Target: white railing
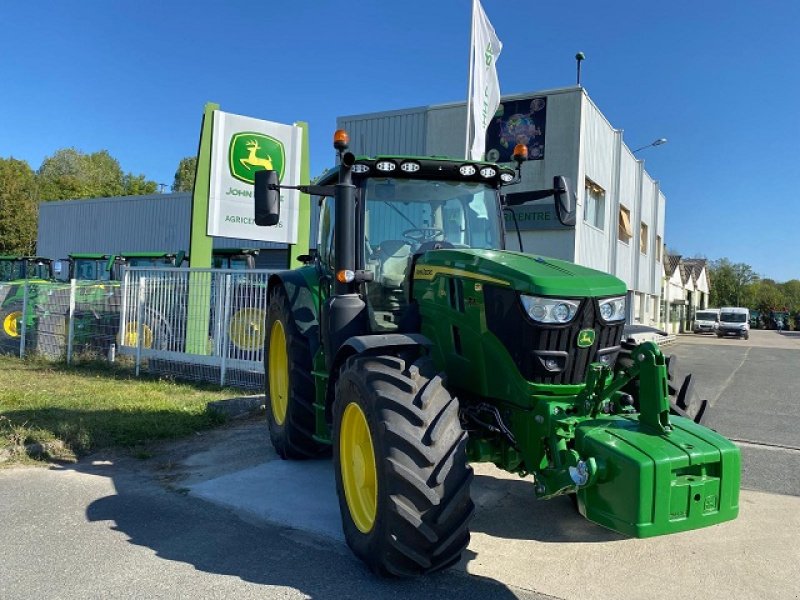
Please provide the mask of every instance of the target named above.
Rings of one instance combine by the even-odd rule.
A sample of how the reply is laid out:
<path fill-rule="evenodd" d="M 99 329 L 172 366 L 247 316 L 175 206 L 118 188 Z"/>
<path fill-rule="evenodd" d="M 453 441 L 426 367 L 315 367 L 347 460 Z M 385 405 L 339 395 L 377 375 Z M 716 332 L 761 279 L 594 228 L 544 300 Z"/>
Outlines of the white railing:
<path fill-rule="evenodd" d="M 137 375 L 143 370 L 160 375 L 252 389 L 263 389 L 263 353 L 268 281 L 271 270 L 233 270 L 132 267 L 124 270 L 122 282 L 75 281 L 60 283 L 22 283 L 0 284 L 0 352 L 22 356 L 37 354 L 71 363 L 77 355 L 114 360 L 118 354 L 129 356 Z"/>

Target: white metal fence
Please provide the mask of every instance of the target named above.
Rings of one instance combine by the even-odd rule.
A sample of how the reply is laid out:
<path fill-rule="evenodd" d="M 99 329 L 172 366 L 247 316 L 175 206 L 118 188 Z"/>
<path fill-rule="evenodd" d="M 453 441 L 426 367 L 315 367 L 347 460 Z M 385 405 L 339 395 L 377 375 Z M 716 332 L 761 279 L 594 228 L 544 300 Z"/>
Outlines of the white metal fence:
<path fill-rule="evenodd" d="M 133 267 L 125 270 L 122 282 L 21 283 L 0 285 L 0 352 L 22 356 L 36 354 L 71 362 L 77 355 L 112 360 L 124 355 L 138 376 L 142 370 L 151 373 L 248 389 L 263 389 L 263 350 L 269 270 L 224 270 L 176 268 L 157 269 Z"/>

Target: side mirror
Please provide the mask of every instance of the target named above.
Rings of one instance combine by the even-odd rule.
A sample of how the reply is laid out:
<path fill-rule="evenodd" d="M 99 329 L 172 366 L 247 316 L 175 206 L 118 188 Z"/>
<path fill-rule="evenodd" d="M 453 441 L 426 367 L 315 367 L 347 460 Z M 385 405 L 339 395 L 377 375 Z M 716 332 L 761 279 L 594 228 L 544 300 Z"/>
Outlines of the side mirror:
<path fill-rule="evenodd" d="M 557 216 L 562 225 L 567 226 L 575 226 L 576 222 L 576 200 L 570 187 L 568 179 L 562 176 L 555 176 L 553 182 L 555 206 Z"/>
<path fill-rule="evenodd" d="M 280 192 L 277 172 L 273 170 L 261 170 L 254 173 L 255 224 L 259 226 L 273 226 L 278 224 L 280 215 Z"/>

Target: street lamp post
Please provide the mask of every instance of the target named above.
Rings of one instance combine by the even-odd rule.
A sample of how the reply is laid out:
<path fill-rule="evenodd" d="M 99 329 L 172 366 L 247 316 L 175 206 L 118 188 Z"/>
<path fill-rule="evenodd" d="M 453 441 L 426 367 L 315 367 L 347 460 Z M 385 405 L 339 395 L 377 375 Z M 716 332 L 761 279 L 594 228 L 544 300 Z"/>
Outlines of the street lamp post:
<path fill-rule="evenodd" d="M 658 146 L 667 143 L 668 140 L 665 138 L 659 138 L 648 144 L 637 149 L 632 151 L 633 154 L 650 147 Z"/>

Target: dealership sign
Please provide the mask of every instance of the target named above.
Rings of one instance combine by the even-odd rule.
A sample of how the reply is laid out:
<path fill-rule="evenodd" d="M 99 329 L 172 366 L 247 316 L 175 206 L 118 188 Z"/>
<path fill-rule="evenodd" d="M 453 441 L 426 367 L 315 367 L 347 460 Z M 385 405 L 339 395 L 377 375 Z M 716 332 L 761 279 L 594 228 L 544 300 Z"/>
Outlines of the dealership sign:
<path fill-rule="evenodd" d="M 214 116 L 211 157 L 211 169 L 207 234 L 212 236 L 283 243 L 297 243 L 299 191 L 295 190 L 281 190 L 280 222 L 275 227 L 260 227 L 255 225 L 254 214 L 253 181 L 255 172 L 266 169 L 276 171 L 281 182 L 285 185 L 298 185 L 301 161 L 300 151 L 302 131 L 300 127 L 281 124 L 223 112 L 216 109 Z"/>

